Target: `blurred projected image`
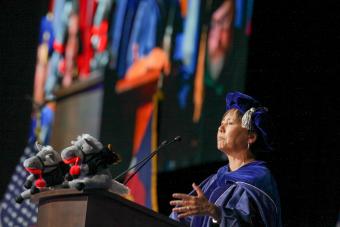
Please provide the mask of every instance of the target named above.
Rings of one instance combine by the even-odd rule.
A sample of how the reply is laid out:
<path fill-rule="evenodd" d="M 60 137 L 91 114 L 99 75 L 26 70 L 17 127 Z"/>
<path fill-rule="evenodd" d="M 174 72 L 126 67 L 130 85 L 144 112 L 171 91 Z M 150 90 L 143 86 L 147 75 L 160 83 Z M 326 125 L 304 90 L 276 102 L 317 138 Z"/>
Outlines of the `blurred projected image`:
<path fill-rule="evenodd" d="M 228 55 L 232 46 L 233 30 L 233 26 L 232 24 L 234 16 L 234 2 L 230 0 L 223 3 L 215 10 L 211 16 L 210 23 L 210 28 L 208 38 L 208 53 L 207 62 L 208 66 L 209 78 L 213 81 L 217 81 L 221 75 L 222 68 L 225 64 L 224 65 L 225 61 L 228 57 Z"/>
<path fill-rule="evenodd" d="M 222 156 L 216 147 L 216 131 L 224 111 L 225 96 L 227 92 L 238 90 L 243 91 L 245 86 L 248 43 L 248 39 L 251 32 L 251 21 L 253 6 L 253 0 L 207 0 L 150 1 L 117 1 L 115 7 L 112 18 L 109 49 L 110 55 L 110 71 L 108 76 L 115 78 L 116 109 L 112 114 L 117 120 L 113 120 L 112 124 L 130 131 L 130 139 L 126 138 L 127 133 L 113 132 L 111 136 L 120 144 L 121 150 L 135 154 L 142 144 L 135 141 L 157 141 L 155 145 L 179 135 L 183 138 L 182 144 L 174 146 L 163 152 L 158 157 L 158 168 L 163 171 L 170 171 L 175 169 L 203 163 L 222 160 Z M 152 118 L 156 125 L 150 126 Z"/>
<path fill-rule="evenodd" d="M 207 37 L 205 53 L 201 53 L 205 50 L 198 51 L 203 55 L 201 57 L 199 53 L 193 90 L 193 112 L 194 130 L 193 134 L 197 134 L 193 141 L 197 145 L 197 149 L 193 147 L 193 159 L 199 163 L 212 161 L 221 160 L 220 153 L 216 150 L 215 128 L 220 124 L 220 118 L 224 111 L 223 105 L 226 93 L 232 91 L 236 90 L 240 91 L 244 90 L 246 74 L 247 44 L 250 25 L 250 14 L 252 9 L 252 5 L 250 1 L 232 0 L 226 1 L 214 1 L 206 7 L 208 17 L 203 27 L 201 35 L 201 46 L 198 48 L 203 48 L 205 26 L 207 26 Z"/>

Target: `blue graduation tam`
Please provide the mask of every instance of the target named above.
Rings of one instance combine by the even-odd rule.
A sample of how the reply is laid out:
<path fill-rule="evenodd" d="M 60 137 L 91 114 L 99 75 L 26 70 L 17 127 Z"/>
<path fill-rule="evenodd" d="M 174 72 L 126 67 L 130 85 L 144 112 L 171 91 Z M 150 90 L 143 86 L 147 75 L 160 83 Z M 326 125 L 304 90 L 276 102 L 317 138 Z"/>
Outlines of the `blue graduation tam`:
<path fill-rule="evenodd" d="M 272 125 L 268 113 L 268 109 L 260 104 L 260 102 L 251 97 L 240 92 L 229 92 L 226 97 L 226 109 L 227 111 L 231 109 L 236 109 L 241 112 L 243 116 L 242 119 L 242 126 L 256 132 L 258 136 L 258 143 L 264 151 L 269 151 L 273 150 L 272 143 L 272 137 L 271 133 Z"/>

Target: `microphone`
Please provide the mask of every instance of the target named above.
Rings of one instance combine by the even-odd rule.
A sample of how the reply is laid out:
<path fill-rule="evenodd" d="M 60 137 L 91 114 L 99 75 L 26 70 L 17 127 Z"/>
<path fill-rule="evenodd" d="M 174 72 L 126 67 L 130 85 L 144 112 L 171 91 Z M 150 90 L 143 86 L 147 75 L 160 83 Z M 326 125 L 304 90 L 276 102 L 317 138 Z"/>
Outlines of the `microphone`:
<path fill-rule="evenodd" d="M 175 142 L 179 142 L 181 141 L 181 137 L 180 136 L 176 136 L 175 138 L 169 141 L 165 140 L 159 145 L 157 149 L 153 151 L 150 155 L 147 156 L 142 160 L 133 166 L 129 168 L 114 178 L 114 180 L 116 180 L 125 174 L 132 169 L 138 166 L 139 166 L 129 178 L 125 180 L 124 184 L 127 184 L 129 181 L 142 167 L 154 156 L 164 147 L 169 145 Z"/>

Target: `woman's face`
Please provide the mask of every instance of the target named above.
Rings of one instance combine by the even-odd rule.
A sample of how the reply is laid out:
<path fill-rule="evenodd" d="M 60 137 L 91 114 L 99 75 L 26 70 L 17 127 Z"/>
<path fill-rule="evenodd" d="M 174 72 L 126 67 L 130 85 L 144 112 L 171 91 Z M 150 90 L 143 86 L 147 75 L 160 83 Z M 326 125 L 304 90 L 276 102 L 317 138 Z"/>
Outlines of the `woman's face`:
<path fill-rule="evenodd" d="M 247 150 L 248 142 L 248 130 L 242 127 L 241 124 L 241 120 L 238 116 L 237 110 L 235 109 L 231 109 L 223 118 L 217 132 L 217 148 L 221 151 L 225 153 L 235 152 L 236 151 Z"/>

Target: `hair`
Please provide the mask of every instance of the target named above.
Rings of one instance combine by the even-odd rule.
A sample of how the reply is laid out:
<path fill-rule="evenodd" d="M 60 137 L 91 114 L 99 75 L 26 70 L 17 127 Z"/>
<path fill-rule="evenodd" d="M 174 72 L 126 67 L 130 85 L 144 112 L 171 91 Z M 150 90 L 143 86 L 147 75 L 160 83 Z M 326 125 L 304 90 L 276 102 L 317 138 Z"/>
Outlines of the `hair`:
<path fill-rule="evenodd" d="M 237 119 L 241 121 L 242 119 L 243 114 L 238 110 L 234 108 L 227 110 L 224 114 L 222 118 L 222 121 L 224 119 L 227 114 L 234 112 L 236 113 Z"/>

